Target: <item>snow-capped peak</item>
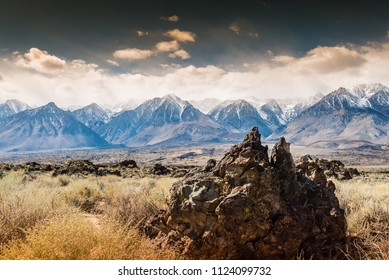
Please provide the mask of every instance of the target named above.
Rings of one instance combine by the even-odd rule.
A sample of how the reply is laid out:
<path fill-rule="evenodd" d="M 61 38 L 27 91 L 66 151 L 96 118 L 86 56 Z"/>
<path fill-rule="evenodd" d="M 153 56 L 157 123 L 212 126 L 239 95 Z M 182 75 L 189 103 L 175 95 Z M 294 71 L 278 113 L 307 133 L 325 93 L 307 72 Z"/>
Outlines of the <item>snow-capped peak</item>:
<path fill-rule="evenodd" d="M 362 98 L 369 97 L 370 97 L 376 93 L 382 91 L 389 92 L 389 88 L 379 83 L 372 83 L 370 84 L 360 84 L 355 86 L 350 89 L 350 92 Z"/>
<path fill-rule="evenodd" d="M 16 113 L 22 111 L 23 111 L 30 108 L 31 107 L 26 104 L 14 99 L 10 99 L 12 100 L 8 100 L 4 103 L 7 105 Z"/>

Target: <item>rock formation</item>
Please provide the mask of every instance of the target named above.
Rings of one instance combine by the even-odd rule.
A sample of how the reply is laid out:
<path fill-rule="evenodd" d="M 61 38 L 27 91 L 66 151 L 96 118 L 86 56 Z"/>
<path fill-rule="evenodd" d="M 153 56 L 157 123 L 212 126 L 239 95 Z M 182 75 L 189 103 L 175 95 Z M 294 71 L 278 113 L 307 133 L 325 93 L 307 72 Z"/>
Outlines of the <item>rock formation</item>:
<path fill-rule="evenodd" d="M 170 173 L 170 172 L 166 167 L 159 163 L 158 163 L 154 164 L 154 165 L 151 170 L 151 173 L 155 175 L 166 175 Z"/>
<path fill-rule="evenodd" d="M 331 181 L 327 181 L 322 169 L 318 168 L 313 172 L 312 178 L 308 177 L 302 172 L 298 173 L 289 150 L 289 145 L 283 137 L 274 147 L 269 160 L 268 146 L 262 146 L 258 130 L 255 126 L 239 145 L 234 145 L 219 163 L 211 159 L 205 167 L 192 170 L 183 179 L 172 186 L 168 210 L 161 213 L 147 222 L 144 228 L 145 233 L 163 248 L 171 246 L 178 248 L 185 257 L 197 259 L 291 259 L 299 257 L 321 259 L 331 258 L 341 249 L 346 233 L 346 223 L 343 212 L 334 194 L 335 186 Z"/>
<path fill-rule="evenodd" d="M 309 155 L 302 156 L 297 162 L 296 166 L 299 172 L 303 172 L 306 176 L 311 176 L 317 168 L 322 169 L 324 173 L 327 177 L 331 177 L 335 178 L 339 180 L 350 180 L 354 176 L 358 176 L 360 175 L 359 171 L 355 168 L 346 168 L 342 162 L 338 160 L 324 159 L 313 159 L 313 157 Z"/>

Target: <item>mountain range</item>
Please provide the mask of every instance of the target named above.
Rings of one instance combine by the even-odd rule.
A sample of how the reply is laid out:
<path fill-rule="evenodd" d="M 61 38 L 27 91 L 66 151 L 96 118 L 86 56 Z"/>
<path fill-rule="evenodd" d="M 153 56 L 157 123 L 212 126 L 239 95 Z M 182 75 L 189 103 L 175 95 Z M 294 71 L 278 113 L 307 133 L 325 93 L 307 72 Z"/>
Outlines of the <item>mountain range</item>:
<path fill-rule="evenodd" d="M 295 144 L 317 147 L 335 148 L 381 147 L 387 145 L 389 138 L 389 88 L 380 84 L 363 84 L 348 89 L 342 87 L 326 95 L 319 93 L 296 104 L 291 100 L 260 100 L 254 97 L 244 99 L 223 101 L 215 99 L 207 99 L 188 102 L 174 95 L 168 95 L 151 99 L 137 106 L 124 106 L 120 104 L 121 111 L 117 108 L 103 108 L 94 103 L 79 109 L 71 111 L 61 109 L 51 102 L 39 108 L 32 108 L 26 104 L 16 100 L 9 100 L 0 105 L 0 151 L 23 151 L 90 148 L 105 148 L 115 145 L 138 147 L 154 145 L 169 147 L 238 141 L 252 126 L 258 126 L 260 132 L 267 142 L 277 141 L 281 135 Z"/>

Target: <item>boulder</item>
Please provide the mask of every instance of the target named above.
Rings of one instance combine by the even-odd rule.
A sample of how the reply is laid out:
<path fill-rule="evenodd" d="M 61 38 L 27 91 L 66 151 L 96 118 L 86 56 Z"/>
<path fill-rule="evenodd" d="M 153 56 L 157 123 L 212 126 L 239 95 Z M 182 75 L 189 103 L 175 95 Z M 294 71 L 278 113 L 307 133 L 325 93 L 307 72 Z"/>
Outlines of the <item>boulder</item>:
<path fill-rule="evenodd" d="M 325 175 L 330 178 L 335 178 L 339 180 L 350 180 L 354 176 L 358 176 L 360 175 L 359 171 L 355 168 L 346 168 L 344 164 L 340 160 L 324 159 L 317 159 L 319 158 L 314 159 L 311 155 L 305 155 L 298 160 L 296 164 L 296 168 L 297 168 L 299 172 L 305 173 L 307 176 L 311 176 L 314 171 L 318 168 L 322 169 Z"/>
<path fill-rule="evenodd" d="M 173 246 L 179 250 L 185 257 L 193 259 L 291 259 L 303 256 L 305 258 L 323 259 L 330 258 L 341 251 L 346 234 L 346 221 L 337 199 L 334 194 L 335 186 L 331 181 L 327 181 L 322 169 L 318 168 L 313 171 L 312 178 L 302 173 L 298 173 L 289 150 L 289 145 L 283 137 L 274 147 L 269 158 L 267 146 L 262 146 L 258 128 L 254 127 L 239 145 L 235 145 L 218 163 L 210 161 L 202 168 L 193 169 L 183 179 L 172 186 L 167 211 L 162 211 L 147 222 L 143 229 L 146 235 L 157 243 L 162 249 Z"/>
<path fill-rule="evenodd" d="M 166 167 L 159 163 L 157 163 L 152 167 L 151 172 L 152 174 L 157 175 L 166 175 L 170 173 L 170 172 L 167 167 Z"/>

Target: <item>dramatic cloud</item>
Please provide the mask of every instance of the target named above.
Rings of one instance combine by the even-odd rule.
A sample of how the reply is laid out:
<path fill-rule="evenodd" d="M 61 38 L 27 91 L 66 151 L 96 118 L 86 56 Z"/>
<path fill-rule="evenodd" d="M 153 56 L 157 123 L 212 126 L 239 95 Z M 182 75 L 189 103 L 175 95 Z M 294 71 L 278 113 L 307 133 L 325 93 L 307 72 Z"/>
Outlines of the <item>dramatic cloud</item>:
<path fill-rule="evenodd" d="M 59 58 L 53 55 L 48 54 L 48 52 L 37 48 L 31 48 L 28 53 L 23 54 L 25 55 L 20 55 L 16 53 L 17 56 L 16 65 L 27 68 L 33 69 L 37 71 L 42 73 L 49 74 L 57 73 L 61 71 L 65 68 L 66 64 L 65 60 Z"/>
<path fill-rule="evenodd" d="M 192 32 L 188 31 L 181 31 L 178 29 L 173 29 L 175 30 L 170 30 L 165 33 L 164 34 L 164 35 L 169 37 L 180 42 L 185 42 L 183 43 L 190 42 L 195 42 L 196 36 L 196 34 Z"/>
<path fill-rule="evenodd" d="M 3 81 L 4 81 L 4 79 L 2 75 L 1 74 L 0 72 L 0 82 Z"/>
<path fill-rule="evenodd" d="M 386 36 L 386 38 L 388 38 L 389 40 L 389 31 L 388 29 Z"/>
<path fill-rule="evenodd" d="M 164 41 L 157 43 L 155 46 L 156 51 L 161 52 L 173 52 L 179 50 L 180 46 L 178 42 L 175 40 L 168 42 Z"/>
<path fill-rule="evenodd" d="M 311 50 L 303 57 L 295 61 L 291 60 L 299 70 L 306 72 L 313 73 L 324 74 L 333 72 L 337 72 L 352 68 L 357 68 L 366 62 L 366 58 L 364 58 L 363 54 L 359 53 L 355 50 L 349 49 L 344 46 L 326 47 L 319 46 Z"/>
<path fill-rule="evenodd" d="M 186 51 L 182 49 L 178 50 L 173 52 L 174 53 L 169 54 L 169 57 L 173 58 L 177 58 L 178 57 L 182 59 L 183 60 L 189 59 L 191 57 L 189 53 Z"/>
<path fill-rule="evenodd" d="M 137 31 L 137 35 L 140 37 L 146 36 L 150 34 L 149 33 L 145 31 Z"/>
<path fill-rule="evenodd" d="M 163 20 L 173 22 L 177 22 L 181 19 L 176 15 L 171 15 L 173 16 L 165 17 L 159 17 Z"/>
<path fill-rule="evenodd" d="M 113 56 L 116 58 L 129 61 L 140 60 L 148 58 L 152 56 L 153 54 L 154 53 L 150 50 L 143 50 L 135 48 L 128 48 L 126 49 L 118 50 L 113 53 Z"/>
<path fill-rule="evenodd" d="M 106 61 L 106 62 L 114 66 L 119 66 L 121 65 L 117 62 L 113 60 L 109 59 L 107 60 Z"/>
<path fill-rule="evenodd" d="M 254 96 L 260 99 L 265 98 L 283 98 L 306 97 L 320 92 L 328 93 L 342 86 L 348 88 L 360 83 L 380 82 L 385 85 L 389 86 L 389 77 L 387 73 L 389 62 L 389 42 L 381 43 L 376 42 L 358 46 L 353 45 L 339 46 L 319 46 L 300 56 L 284 55 L 280 54 L 275 51 L 269 51 L 258 60 L 251 56 L 247 56 L 247 62 L 242 69 L 227 70 L 214 65 L 210 65 L 203 67 L 185 66 L 158 61 L 159 74 L 141 73 L 112 73 L 102 69 L 96 65 L 82 60 L 64 60 L 65 65 L 59 75 L 48 75 L 42 72 L 32 71 L 24 67 L 16 66 L 18 55 L 14 56 L 14 60 L 10 59 L 0 61 L 0 71 L 6 78 L 0 85 L 0 100 L 15 98 L 33 105 L 40 105 L 53 101 L 62 106 L 68 106 L 74 104 L 86 105 L 93 102 L 97 102 L 101 104 L 112 104 L 126 102 L 132 99 L 147 99 L 172 93 L 176 94 L 187 100 L 204 98 L 235 99 Z M 190 56 L 181 49 L 165 53 L 173 58 L 186 59 Z"/>

